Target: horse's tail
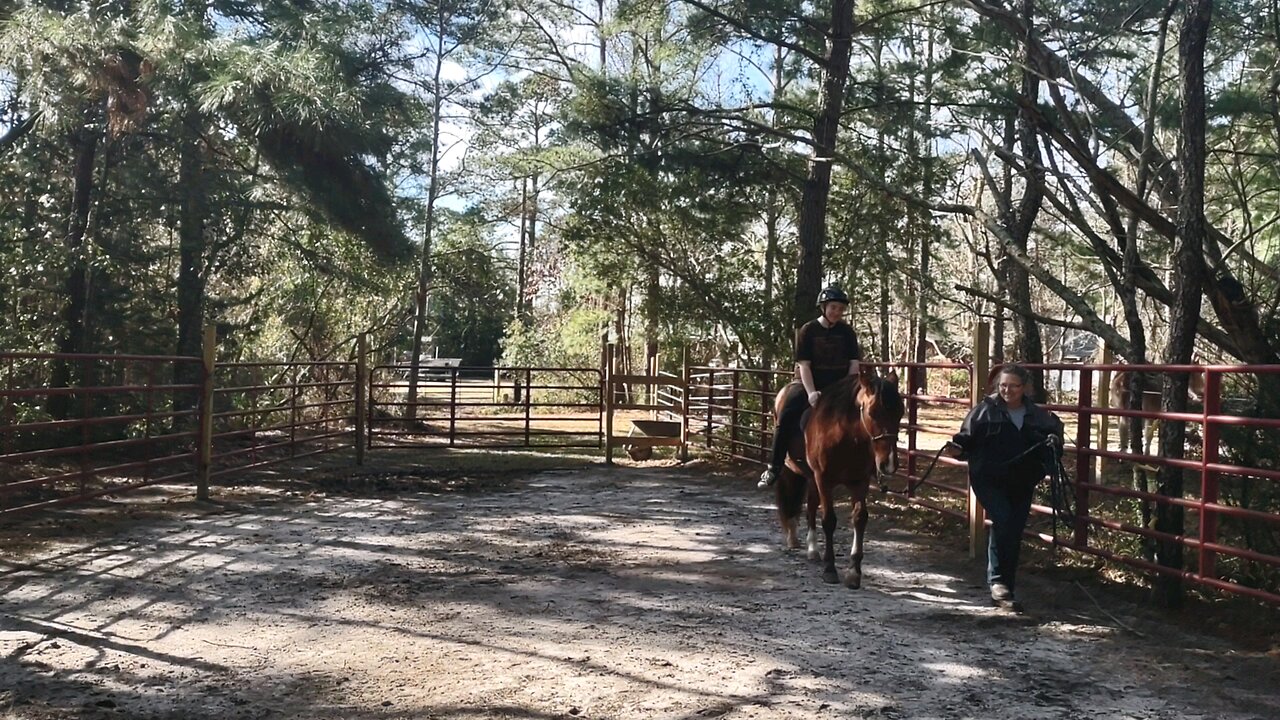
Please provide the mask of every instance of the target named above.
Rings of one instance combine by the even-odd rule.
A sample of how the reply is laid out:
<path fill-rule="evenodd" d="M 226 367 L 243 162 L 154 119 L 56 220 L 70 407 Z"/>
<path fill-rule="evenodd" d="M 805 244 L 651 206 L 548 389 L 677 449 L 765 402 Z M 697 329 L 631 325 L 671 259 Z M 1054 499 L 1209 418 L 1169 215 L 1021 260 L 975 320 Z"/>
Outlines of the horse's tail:
<path fill-rule="evenodd" d="M 798 516 L 803 507 L 807 489 L 807 479 L 788 468 L 784 468 L 775 487 L 776 503 L 779 519 L 784 522 L 788 519 Z"/>

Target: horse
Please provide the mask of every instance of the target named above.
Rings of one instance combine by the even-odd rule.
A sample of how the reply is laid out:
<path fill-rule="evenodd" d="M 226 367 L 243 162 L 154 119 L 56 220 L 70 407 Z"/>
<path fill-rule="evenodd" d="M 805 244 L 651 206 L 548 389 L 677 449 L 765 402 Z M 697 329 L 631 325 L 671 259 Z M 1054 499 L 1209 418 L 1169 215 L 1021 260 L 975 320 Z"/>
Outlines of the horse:
<path fill-rule="evenodd" d="M 825 541 L 822 578 L 830 584 L 841 581 L 835 567 L 834 534 L 837 522 L 834 506 L 834 490 L 842 485 L 849 490 L 852 509 L 853 535 L 850 556 L 850 569 L 843 580 L 846 586 L 856 589 L 861 586 L 864 535 L 868 518 L 867 497 L 872 477 L 883 479 L 896 471 L 896 444 L 898 431 L 904 412 L 904 401 L 898 390 L 898 376 L 893 370 L 882 378 L 864 364 L 859 376 L 845 378 L 824 390 L 815 406 L 807 412 L 802 432 L 792 439 L 784 469 L 776 486 L 778 516 L 788 549 L 798 549 L 797 524 L 801 503 L 806 505 L 808 530 L 808 559 L 818 561 L 816 522 L 818 510 L 822 510 Z M 786 386 L 775 396 L 774 413 L 777 418 L 790 386 Z"/>
<path fill-rule="evenodd" d="M 1114 373 L 1110 385 L 1109 405 L 1113 409 L 1130 409 L 1130 379 L 1132 371 L 1122 370 Z M 1149 378 L 1142 394 L 1141 409 L 1145 412 L 1158 412 L 1162 410 L 1162 398 L 1160 389 L 1145 389 L 1153 386 Z M 1192 407 L 1201 402 L 1205 389 L 1205 378 L 1202 372 L 1189 373 L 1188 400 Z M 1159 424 L 1159 419 L 1139 418 L 1144 427 L 1144 454 L 1149 455 L 1151 445 Z M 1120 447 L 1122 452 L 1129 452 L 1129 417 L 1118 418 Z"/>

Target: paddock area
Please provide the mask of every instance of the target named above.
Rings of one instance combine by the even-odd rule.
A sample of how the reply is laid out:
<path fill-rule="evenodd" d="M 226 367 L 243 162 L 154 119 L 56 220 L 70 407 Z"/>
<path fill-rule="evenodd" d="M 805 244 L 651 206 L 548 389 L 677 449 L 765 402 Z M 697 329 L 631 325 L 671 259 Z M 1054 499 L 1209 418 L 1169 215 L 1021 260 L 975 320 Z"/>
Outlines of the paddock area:
<path fill-rule="evenodd" d="M 965 534 L 935 527 L 947 521 L 883 496 L 872 507 L 863 590 L 826 585 L 803 554 L 782 551 L 770 494 L 755 490 L 749 468 L 695 463 L 605 467 L 592 457 L 526 452 L 496 455 L 478 450 L 419 457 L 378 457 L 359 471 L 342 464 L 282 470 L 237 488 L 220 488 L 215 503 L 143 495 L 46 515 L 0 529 L 0 718 L 451 718 L 1090 718 L 1259 720 L 1280 717 L 1280 670 L 1274 638 L 1196 625 L 1189 614 L 1161 615 L 1088 578 L 1078 582 L 1029 547 L 1020 590 L 1028 609 L 1022 616 L 989 607 L 980 567 L 967 557 Z M 842 508 L 838 555 L 847 563 L 847 512 Z M 1274 621 L 1274 608 L 1257 606 L 1257 615 Z"/>

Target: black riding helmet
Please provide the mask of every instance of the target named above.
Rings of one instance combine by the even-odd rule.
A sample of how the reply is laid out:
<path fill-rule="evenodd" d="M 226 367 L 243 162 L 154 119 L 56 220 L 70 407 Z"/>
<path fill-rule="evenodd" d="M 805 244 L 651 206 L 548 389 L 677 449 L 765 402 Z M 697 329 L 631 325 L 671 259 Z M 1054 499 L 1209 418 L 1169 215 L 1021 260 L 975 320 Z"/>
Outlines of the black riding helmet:
<path fill-rule="evenodd" d="M 825 288 L 819 293 L 817 300 L 817 306 L 821 307 L 828 302 L 839 302 L 847 306 L 851 303 L 848 296 L 842 289 L 837 286 L 832 285 Z"/>

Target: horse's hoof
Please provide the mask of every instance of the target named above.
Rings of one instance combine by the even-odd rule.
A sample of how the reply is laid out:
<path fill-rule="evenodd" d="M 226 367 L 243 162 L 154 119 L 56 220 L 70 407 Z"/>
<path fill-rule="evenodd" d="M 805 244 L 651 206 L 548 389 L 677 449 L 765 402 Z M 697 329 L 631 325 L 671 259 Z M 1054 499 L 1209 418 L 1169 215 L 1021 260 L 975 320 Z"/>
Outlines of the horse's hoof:
<path fill-rule="evenodd" d="M 822 575 L 824 582 L 831 584 L 835 584 L 839 583 L 839 577 L 837 572 L 833 570 L 825 570 Z"/>
<path fill-rule="evenodd" d="M 862 578 L 860 574 L 848 573 L 845 578 L 845 586 L 851 589 L 860 589 Z"/>
<path fill-rule="evenodd" d="M 812 562 L 816 562 L 821 560 L 821 555 L 818 551 L 810 550 L 807 554 L 807 559 Z"/>

